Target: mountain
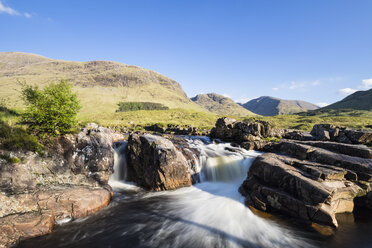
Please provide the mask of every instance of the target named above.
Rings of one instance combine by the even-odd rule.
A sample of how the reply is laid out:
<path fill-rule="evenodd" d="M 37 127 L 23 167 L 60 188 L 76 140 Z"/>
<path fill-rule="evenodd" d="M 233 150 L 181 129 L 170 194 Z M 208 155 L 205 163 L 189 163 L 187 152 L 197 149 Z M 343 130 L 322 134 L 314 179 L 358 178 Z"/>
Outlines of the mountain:
<path fill-rule="evenodd" d="M 221 115 L 226 115 L 245 116 L 254 115 L 253 113 L 246 109 L 236 103 L 231 99 L 218 94 L 213 93 L 210 93 L 206 94 L 200 94 L 190 99 L 196 103 L 200 106 L 210 111 L 211 112 Z"/>
<path fill-rule="evenodd" d="M 251 100 L 241 106 L 247 109 L 254 113 L 265 116 L 271 116 L 283 114 L 292 114 L 300 112 L 306 112 L 304 111 L 319 109 L 319 107 L 315 105 L 308 102 L 296 100 L 285 100 L 268 96 L 264 96 Z"/>
<path fill-rule="evenodd" d="M 321 109 L 344 109 L 365 110 L 372 110 L 372 89 L 364 91 L 358 91 L 348 96 L 342 100 L 327 106 Z"/>
<path fill-rule="evenodd" d="M 115 62 L 105 61 L 76 62 L 68 61 L 56 60 L 33 54 L 14 52 L 0 52 L 0 99 L 6 99 L 9 104 L 13 107 L 22 107 L 22 103 L 19 92 L 21 86 L 18 82 L 24 82 L 42 87 L 50 82 L 58 81 L 62 78 L 67 79 L 74 84 L 74 90 L 76 91 L 83 106 L 80 114 L 84 116 L 91 116 L 98 113 L 109 112 L 115 112 L 117 105 L 120 101 L 130 101 L 153 102 L 164 104 L 170 108 L 181 108 L 207 112 L 205 110 L 190 100 L 185 93 L 179 83 L 156 72 L 139 67 Z"/>

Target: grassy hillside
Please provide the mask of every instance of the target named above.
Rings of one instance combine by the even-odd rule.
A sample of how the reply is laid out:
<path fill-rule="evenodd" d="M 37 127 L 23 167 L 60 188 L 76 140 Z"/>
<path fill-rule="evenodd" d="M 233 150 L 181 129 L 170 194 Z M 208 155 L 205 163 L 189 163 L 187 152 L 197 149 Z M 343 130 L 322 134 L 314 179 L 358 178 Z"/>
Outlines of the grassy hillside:
<path fill-rule="evenodd" d="M 263 96 L 256 99 L 254 99 L 242 105 L 245 108 L 257 114 L 265 116 L 272 116 L 286 114 L 292 114 L 310 110 L 318 109 L 319 107 L 313 104 L 304 101 L 294 100 L 284 100 L 277 98 L 267 96 Z"/>
<path fill-rule="evenodd" d="M 329 110 L 327 109 L 344 109 L 365 110 L 372 110 L 372 89 L 365 91 L 359 91 L 352 94 L 348 96 L 342 100 L 335 103 L 327 106 L 321 109 Z"/>
<path fill-rule="evenodd" d="M 104 61 L 78 62 L 55 60 L 32 54 L 7 52 L 0 52 L 0 98 L 7 100 L 7 106 L 14 108 L 22 108 L 22 101 L 20 101 L 19 94 L 20 85 L 18 81 L 25 82 L 29 84 L 37 85 L 41 87 L 53 81 L 58 81 L 62 78 L 67 79 L 74 84 L 74 90 L 77 92 L 83 107 L 79 115 L 83 118 L 100 113 L 113 113 L 117 108 L 117 103 L 126 101 L 137 102 L 151 102 L 160 103 L 170 108 L 179 108 L 205 112 L 207 111 L 190 100 L 177 82 L 153 71 L 134 66 L 114 62 Z"/>
<path fill-rule="evenodd" d="M 221 115 L 230 115 L 243 116 L 247 116 L 256 115 L 251 112 L 236 103 L 231 99 L 218 94 L 212 93 L 208 93 L 210 94 L 200 94 L 190 99 L 199 105 L 200 106 L 206 109 L 211 112 Z"/>

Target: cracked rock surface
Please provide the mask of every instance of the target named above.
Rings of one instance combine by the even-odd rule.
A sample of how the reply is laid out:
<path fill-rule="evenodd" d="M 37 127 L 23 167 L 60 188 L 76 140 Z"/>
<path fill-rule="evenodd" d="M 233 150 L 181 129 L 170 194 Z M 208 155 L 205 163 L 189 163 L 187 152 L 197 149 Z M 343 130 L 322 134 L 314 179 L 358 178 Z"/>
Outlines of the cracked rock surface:
<path fill-rule="evenodd" d="M 309 221 L 337 227 L 336 213 L 352 212 L 359 204 L 372 209 L 371 199 L 372 166 L 371 151 L 368 147 L 361 145 L 351 145 L 331 142 L 313 141 L 297 141 L 283 140 L 283 141 L 267 145 L 264 149 L 268 152 L 260 156 L 253 162 L 247 178 L 241 186 L 240 191 L 246 198 L 246 204 L 260 210 L 268 212 L 278 212 Z"/>

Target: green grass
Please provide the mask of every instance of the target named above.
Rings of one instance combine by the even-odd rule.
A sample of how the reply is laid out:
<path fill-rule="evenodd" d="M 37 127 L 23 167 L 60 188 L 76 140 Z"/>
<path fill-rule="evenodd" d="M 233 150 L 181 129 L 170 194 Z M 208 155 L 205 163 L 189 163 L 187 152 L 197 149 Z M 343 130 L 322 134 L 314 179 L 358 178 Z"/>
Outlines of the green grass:
<path fill-rule="evenodd" d="M 312 127 L 316 124 L 320 124 L 325 123 L 343 127 L 346 127 L 356 129 L 369 129 L 368 126 L 372 125 L 372 112 L 366 111 L 333 111 L 327 112 L 323 112 L 312 116 L 312 113 L 302 113 L 299 115 L 279 115 L 271 117 L 262 117 L 262 116 L 246 118 L 245 121 L 259 120 L 263 120 L 267 121 L 277 128 L 296 129 L 304 131 L 311 131 Z"/>
<path fill-rule="evenodd" d="M 145 110 L 125 112 L 103 113 L 91 115 L 81 119 L 82 123 L 92 122 L 96 122 L 101 125 L 109 127 L 126 127 L 133 128 L 136 126 L 143 126 L 141 127 L 157 124 L 164 126 L 170 124 L 174 125 L 187 126 L 189 125 L 200 128 L 212 128 L 219 116 L 212 114 L 213 113 L 197 112 L 192 110 L 182 109 L 171 109 L 167 110 L 151 110 L 153 111 Z"/>
<path fill-rule="evenodd" d="M 19 124 L 20 117 L 19 113 L 13 110 L 10 110 L 3 106 L 0 106 L 0 148 L 11 151 L 24 150 L 42 153 L 44 147 L 39 143 L 38 138 L 28 133 L 23 126 Z"/>

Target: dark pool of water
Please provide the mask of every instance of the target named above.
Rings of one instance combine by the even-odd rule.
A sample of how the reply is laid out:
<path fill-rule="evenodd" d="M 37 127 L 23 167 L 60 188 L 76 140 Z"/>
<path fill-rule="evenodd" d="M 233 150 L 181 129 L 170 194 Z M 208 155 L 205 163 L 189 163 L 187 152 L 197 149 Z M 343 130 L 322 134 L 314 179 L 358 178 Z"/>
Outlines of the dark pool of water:
<path fill-rule="evenodd" d="M 222 228 L 201 224 L 173 214 L 173 210 L 169 206 L 178 199 L 171 195 L 163 194 L 152 197 L 145 197 L 145 193 L 133 193 L 123 192 L 117 194 L 108 208 L 85 219 L 65 224 L 57 228 L 52 234 L 20 242 L 19 247 L 36 247 L 40 248 L 47 247 L 194 247 L 287 247 L 286 244 L 274 241 L 268 244 L 264 242 L 244 240 L 233 234 L 224 232 Z M 363 248 L 372 247 L 372 216 L 370 211 L 360 211 L 354 214 L 343 214 L 338 216 L 339 227 L 331 236 L 323 236 L 307 225 L 290 219 L 282 219 L 279 223 L 301 242 L 297 244 L 295 242 L 292 247 L 307 245 L 314 247 L 349 248 Z M 199 231 L 190 235 L 189 231 L 195 229 Z M 289 233 L 282 233 L 284 238 Z M 252 240 L 260 240 L 259 236 Z M 241 225 L 239 221 L 236 225 Z"/>

